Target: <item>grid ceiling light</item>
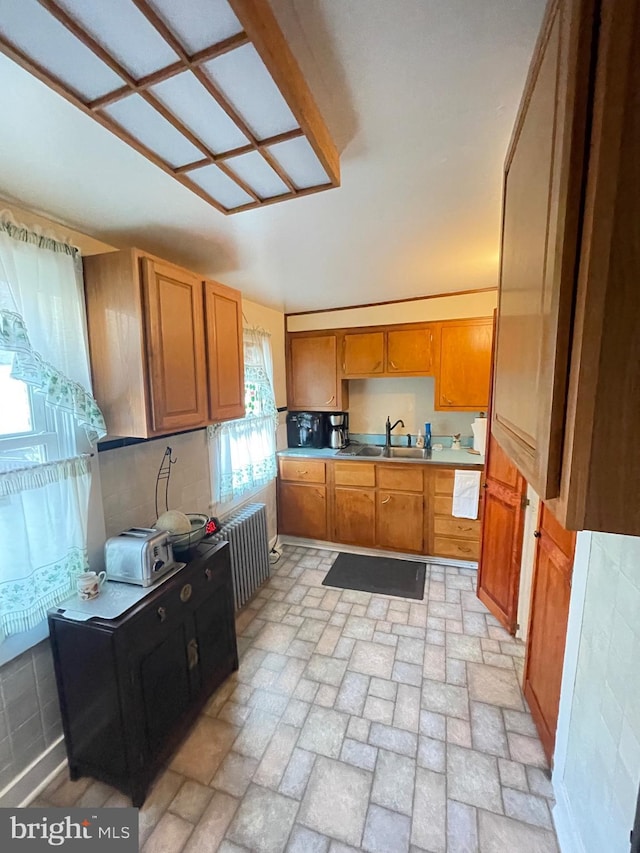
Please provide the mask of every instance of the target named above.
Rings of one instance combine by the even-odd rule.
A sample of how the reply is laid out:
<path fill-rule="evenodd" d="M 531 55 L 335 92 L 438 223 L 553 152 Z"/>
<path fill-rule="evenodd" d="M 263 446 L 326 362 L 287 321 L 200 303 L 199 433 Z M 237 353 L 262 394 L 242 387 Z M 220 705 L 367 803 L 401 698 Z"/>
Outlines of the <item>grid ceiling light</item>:
<path fill-rule="evenodd" d="M 0 50 L 225 215 L 340 186 L 339 155 L 306 83 L 266 0 L 22 0 L 1 0 Z"/>

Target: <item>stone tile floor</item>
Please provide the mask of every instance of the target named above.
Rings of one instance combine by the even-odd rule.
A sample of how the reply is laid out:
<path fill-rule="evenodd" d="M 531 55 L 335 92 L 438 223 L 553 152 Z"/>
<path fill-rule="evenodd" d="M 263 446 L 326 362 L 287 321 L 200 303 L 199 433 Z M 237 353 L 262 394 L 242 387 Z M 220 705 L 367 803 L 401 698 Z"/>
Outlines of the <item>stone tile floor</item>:
<path fill-rule="evenodd" d="M 213 696 L 197 723 L 153 789 L 139 815 L 142 853 L 281 853 L 347 853 L 360 850 L 381 853 L 558 853 L 550 812 L 553 801 L 544 755 L 520 688 L 524 647 L 507 634 L 474 595 L 475 570 L 429 565 L 423 602 L 321 586 L 337 552 L 286 545 L 270 580 L 237 619 L 241 667 Z M 64 772 L 40 795 L 37 805 L 119 806 L 131 804 L 125 796 L 90 778 L 71 783 Z"/>

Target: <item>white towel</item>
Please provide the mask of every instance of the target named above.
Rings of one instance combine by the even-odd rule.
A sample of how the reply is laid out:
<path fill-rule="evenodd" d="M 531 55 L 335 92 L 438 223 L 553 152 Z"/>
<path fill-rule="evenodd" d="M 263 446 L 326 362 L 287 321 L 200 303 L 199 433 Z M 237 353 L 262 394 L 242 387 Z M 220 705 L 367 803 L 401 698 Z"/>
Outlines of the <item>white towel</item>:
<path fill-rule="evenodd" d="M 478 513 L 479 496 L 481 476 L 481 471 L 477 470 L 455 470 L 454 486 L 452 506 L 452 515 L 456 517 L 472 519 L 477 519 Z"/>

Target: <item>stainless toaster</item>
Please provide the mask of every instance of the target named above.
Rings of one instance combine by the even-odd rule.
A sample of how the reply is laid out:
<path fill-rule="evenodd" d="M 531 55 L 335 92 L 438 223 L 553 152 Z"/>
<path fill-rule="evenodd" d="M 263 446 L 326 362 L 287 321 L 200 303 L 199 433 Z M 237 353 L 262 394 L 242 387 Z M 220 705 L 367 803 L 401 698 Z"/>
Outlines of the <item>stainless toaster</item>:
<path fill-rule="evenodd" d="M 173 553 L 173 547 L 166 531 L 144 528 L 131 528 L 107 540 L 105 547 L 105 566 L 108 579 L 135 584 L 147 587 L 155 583 L 158 579 L 176 566 Z"/>

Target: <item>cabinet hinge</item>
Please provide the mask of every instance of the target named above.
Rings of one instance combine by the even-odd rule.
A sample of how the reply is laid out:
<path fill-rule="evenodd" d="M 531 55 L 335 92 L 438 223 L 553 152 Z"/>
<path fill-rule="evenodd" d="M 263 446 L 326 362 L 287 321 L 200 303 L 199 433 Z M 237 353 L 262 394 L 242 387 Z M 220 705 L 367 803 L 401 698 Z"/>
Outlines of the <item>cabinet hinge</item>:
<path fill-rule="evenodd" d="M 526 509 L 526 507 L 530 505 L 530 501 L 527 497 L 523 497 L 521 500 L 521 507 L 522 509 Z"/>

